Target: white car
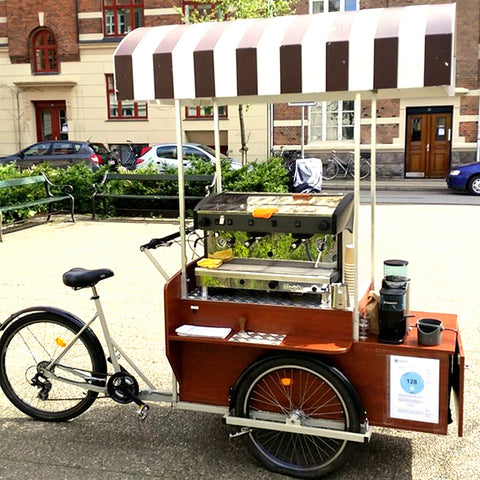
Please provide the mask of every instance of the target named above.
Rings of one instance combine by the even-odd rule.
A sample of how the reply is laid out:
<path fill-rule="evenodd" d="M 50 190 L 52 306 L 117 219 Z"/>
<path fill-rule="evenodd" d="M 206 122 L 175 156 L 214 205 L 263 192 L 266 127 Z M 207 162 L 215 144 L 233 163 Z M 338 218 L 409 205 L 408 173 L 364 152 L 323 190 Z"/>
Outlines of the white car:
<path fill-rule="evenodd" d="M 165 166 L 178 167 L 177 150 L 177 145 L 174 143 L 163 143 L 154 145 L 146 150 L 136 159 L 136 169 L 142 169 L 151 166 L 156 166 L 161 171 Z M 215 161 L 215 151 L 211 148 L 205 145 L 193 143 L 185 143 L 183 146 L 183 163 L 185 168 L 190 166 L 190 158 L 200 159 L 214 163 Z M 241 169 L 241 162 L 237 160 L 228 157 L 220 153 L 220 158 L 229 162 L 233 170 Z"/>

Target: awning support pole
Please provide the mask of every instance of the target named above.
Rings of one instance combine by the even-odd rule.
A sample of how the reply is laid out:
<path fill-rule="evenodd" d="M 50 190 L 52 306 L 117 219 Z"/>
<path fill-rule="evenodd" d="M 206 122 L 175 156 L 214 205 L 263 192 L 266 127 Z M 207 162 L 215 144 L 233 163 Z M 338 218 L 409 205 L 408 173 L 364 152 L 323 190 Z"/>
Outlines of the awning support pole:
<path fill-rule="evenodd" d="M 371 183 L 370 187 L 371 191 L 371 287 L 373 290 L 375 283 L 375 224 L 376 202 L 376 126 L 377 118 L 376 114 L 377 106 L 377 102 L 376 95 L 374 95 L 371 102 Z"/>
<path fill-rule="evenodd" d="M 222 191 L 222 177 L 220 157 L 220 146 L 219 123 L 218 104 L 217 100 L 214 100 L 213 103 L 214 131 L 215 153 L 216 163 L 215 161 L 216 169 L 216 192 L 219 193 Z"/>
<path fill-rule="evenodd" d="M 187 264 L 186 251 L 185 218 L 185 207 L 184 176 L 183 153 L 182 128 L 182 121 L 180 100 L 175 99 L 176 120 L 177 157 L 178 159 L 178 178 L 179 200 L 180 235 L 181 263 L 181 297 L 185 298 L 187 293 L 186 262 Z"/>
<path fill-rule="evenodd" d="M 353 299 L 354 303 L 353 316 L 353 341 L 359 341 L 359 254 L 359 225 L 360 203 L 360 129 L 361 107 L 361 94 L 357 92 L 355 96 L 354 113 L 354 226 L 353 230 L 354 244 L 354 292 Z"/>

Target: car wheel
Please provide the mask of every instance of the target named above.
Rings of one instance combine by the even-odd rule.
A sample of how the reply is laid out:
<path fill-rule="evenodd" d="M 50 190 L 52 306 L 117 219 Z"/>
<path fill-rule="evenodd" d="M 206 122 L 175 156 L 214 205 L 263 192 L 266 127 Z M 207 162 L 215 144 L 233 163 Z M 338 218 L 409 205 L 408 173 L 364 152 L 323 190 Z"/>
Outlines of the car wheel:
<path fill-rule="evenodd" d="M 476 195 L 480 195 L 480 175 L 476 175 L 469 180 L 468 185 L 468 189 L 471 194 Z"/>

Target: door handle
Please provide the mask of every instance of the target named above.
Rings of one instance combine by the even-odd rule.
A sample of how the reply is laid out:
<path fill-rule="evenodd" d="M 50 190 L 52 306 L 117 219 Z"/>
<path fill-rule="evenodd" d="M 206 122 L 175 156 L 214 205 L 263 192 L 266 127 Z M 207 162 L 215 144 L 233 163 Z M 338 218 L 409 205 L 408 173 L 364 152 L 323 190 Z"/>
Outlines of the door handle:
<path fill-rule="evenodd" d="M 426 151 L 429 152 L 430 150 L 430 145 L 428 142 L 426 146 Z"/>

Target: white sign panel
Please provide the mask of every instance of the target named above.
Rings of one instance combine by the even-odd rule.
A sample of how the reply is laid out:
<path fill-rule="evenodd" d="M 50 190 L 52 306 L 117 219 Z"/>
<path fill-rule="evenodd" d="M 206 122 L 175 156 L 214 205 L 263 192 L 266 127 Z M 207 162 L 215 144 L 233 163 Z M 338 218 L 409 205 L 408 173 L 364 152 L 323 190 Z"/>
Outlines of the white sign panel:
<path fill-rule="evenodd" d="M 440 361 L 436 359 L 391 355 L 390 360 L 390 417 L 421 422 L 434 423 L 439 423 L 439 375 Z"/>

